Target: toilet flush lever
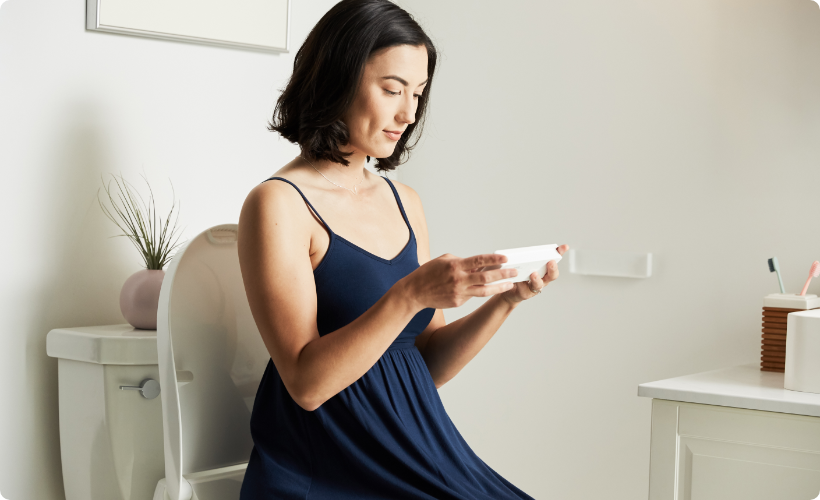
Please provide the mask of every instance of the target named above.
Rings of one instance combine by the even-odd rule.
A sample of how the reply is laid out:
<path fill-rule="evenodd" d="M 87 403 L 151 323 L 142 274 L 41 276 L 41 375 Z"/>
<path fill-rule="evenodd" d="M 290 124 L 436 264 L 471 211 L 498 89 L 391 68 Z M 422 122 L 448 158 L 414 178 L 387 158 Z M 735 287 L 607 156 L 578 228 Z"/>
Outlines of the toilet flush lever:
<path fill-rule="evenodd" d="M 135 390 L 140 391 L 143 397 L 147 399 L 153 399 L 157 397 L 160 393 L 160 384 L 156 380 L 150 379 L 146 379 L 141 382 L 140 386 L 120 386 L 120 390 Z"/>

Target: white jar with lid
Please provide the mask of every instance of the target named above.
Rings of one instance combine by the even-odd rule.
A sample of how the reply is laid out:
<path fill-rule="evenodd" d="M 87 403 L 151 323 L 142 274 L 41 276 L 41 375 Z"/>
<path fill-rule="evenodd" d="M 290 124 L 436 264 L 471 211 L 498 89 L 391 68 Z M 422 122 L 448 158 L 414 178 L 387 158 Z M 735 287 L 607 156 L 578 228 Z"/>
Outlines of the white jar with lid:
<path fill-rule="evenodd" d="M 784 388 L 795 391 L 820 393 L 820 309 L 789 313 L 787 321 L 786 359 L 785 365 Z"/>

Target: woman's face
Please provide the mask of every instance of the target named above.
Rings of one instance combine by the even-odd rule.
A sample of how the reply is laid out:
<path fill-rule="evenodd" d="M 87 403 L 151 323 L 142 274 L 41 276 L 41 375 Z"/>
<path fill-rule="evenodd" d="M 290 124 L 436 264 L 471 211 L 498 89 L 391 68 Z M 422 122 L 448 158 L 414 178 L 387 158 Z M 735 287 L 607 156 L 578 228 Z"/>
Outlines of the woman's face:
<path fill-rule="evenodd" d="M 414 122 L 419 98 L 427 82 L 427 51 L 425 46 L 400 45 L 383 49 L 373 54 L 365 65 L 361 82 L 355 100 L 343 119 L 349 130 L 349 142 L 348 147 L 357 152 L 377 158 L 385 158 L 391 156 L 399 139 L 409 124 Z"/>

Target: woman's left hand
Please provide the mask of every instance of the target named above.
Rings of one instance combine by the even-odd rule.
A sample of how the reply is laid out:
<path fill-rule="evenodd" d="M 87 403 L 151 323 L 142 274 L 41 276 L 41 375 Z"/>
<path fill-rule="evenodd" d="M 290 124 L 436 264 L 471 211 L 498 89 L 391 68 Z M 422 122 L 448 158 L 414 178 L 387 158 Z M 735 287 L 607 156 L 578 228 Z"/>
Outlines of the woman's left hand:
<path fill-rule="evenodd" d="M 547 272 L 543 277 L 539 277 L 537 273 L 533 272 L 530 276 L 529 281 L 517 282 L 513 288 L 500 295 L 514 305 L 515 304 L 533 297 L 539 294 L 542 288 L 559 277 L 559 273 L 556 261 L 549 261 L 547 264 Z M 565 244 L 557 248 L 558 254 L 563 255 L 570 247 Z"/>

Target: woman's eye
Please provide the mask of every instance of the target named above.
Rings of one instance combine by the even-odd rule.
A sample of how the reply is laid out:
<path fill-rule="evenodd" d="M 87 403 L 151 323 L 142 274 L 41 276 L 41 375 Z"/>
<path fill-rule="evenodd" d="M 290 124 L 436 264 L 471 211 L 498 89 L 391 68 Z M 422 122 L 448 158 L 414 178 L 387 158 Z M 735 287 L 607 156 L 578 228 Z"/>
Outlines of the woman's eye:
<path fill-rule="evenodd" d="M 388 94 L 392 96 L 396 96 L 401 95 L 401 92 L 396 92 L 385 89 L 383 90 Z M 419 94 L 413 94 L 414 98 L 417 99 L 421 97 L 421 95 Z"/>

